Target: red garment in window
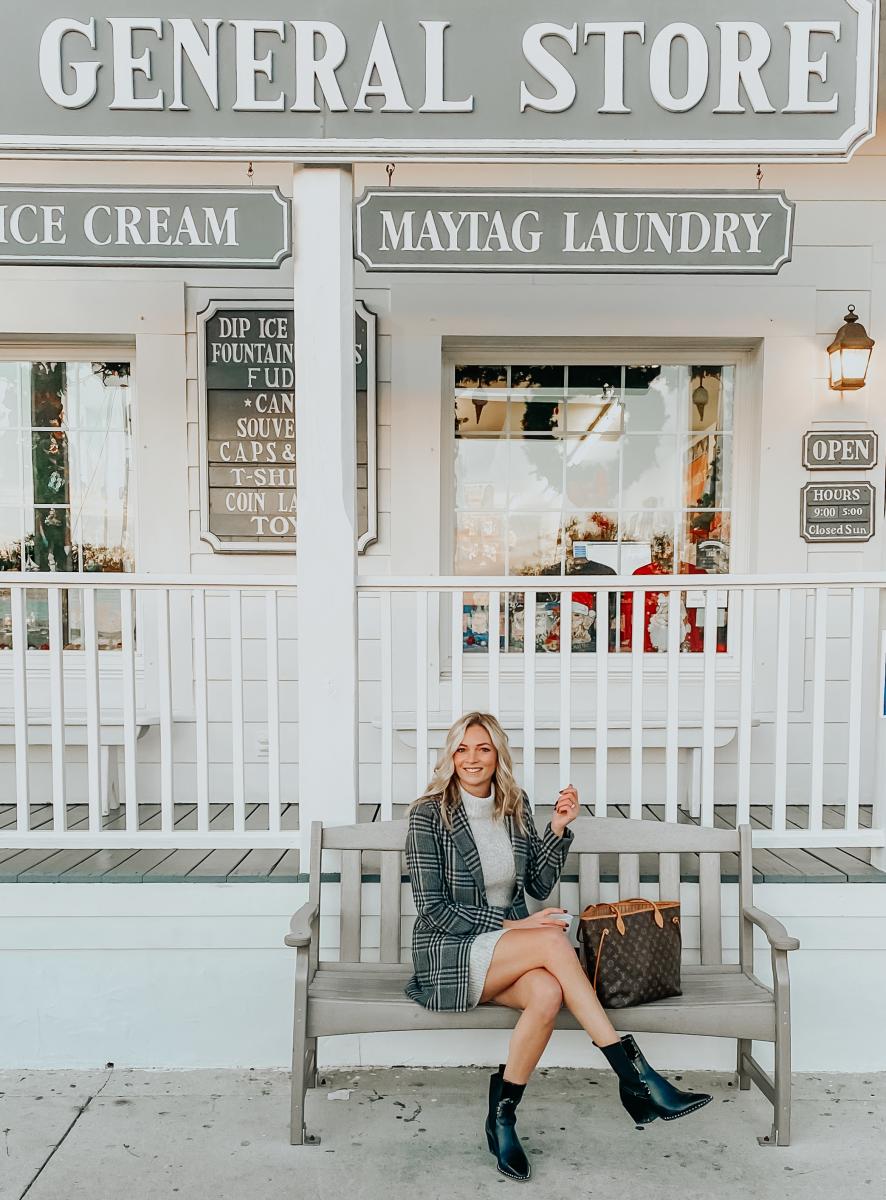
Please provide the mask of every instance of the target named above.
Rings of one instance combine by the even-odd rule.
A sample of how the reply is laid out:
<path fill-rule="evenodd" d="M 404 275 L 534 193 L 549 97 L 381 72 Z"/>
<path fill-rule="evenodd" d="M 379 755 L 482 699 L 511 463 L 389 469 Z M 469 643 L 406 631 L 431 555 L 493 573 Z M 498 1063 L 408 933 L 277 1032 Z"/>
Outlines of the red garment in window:
<path fill-rule="evenodd" d="M 650 622 L 657 612 L 660 598 L 668 596 L 666 592 L 645 592 L 644 652 L 656 652 L 657 648 L 652 640 L 650 632 Z M 703 648 L 704 629 L 697 625 L 697 609 L 690 608 L 685 611 L 690 630 L 680 643 L 690 652 L 700 652 Z M 630 649 L 632 645 L 633 596 L 629 593 L 623 593 L 621 603 L 622 622 L 621 645 L 623 649 Z M 633 571 L 634 575 L 669 574 L 666 570 L 651 562 Z M 680 562 L 679 567 L 679 574 L 708 574 L 704 570 L 686 562 Z"/>

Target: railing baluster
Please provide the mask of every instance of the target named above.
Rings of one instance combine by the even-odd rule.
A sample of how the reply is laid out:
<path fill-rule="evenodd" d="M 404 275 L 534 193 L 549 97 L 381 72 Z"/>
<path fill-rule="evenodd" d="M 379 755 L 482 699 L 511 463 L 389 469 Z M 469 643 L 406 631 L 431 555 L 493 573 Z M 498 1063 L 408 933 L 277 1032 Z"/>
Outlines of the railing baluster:
<path fill-rule="evenodd" d="M 489 614 L 488 629 L 488 710 L 494 716 L 499 716 L 500 700 L 500 651 L 501 593 L 497 591 L 490 591 L 488 598 L 488 610 Z"/>
<path fill-rule="evenodd" d="M 158 694 L 159 705 L 161 829 L 165 832 L 171 832 L 174 824 L 174 793 L 172 739 L 172 700 L 170 622 L 170 597 L 168 588 L 161 588 L 157 595 L 158 621 Z"/>
<path fill-rule="evenodd" d="M 715 763 L 714 728 L 716 709 L 716 663 L 717 607 L 717 592 L 709 587 L 705 593 L 705 622 L 703 642 L 703 679 L 701 821 L 702 826 L 714 826 L 714 769 Z"/>
<path fill-rule="evenodd" d="M 133 612 L 133 589 L 125 585 L 120 591 L 121 625 L 123 743 L 125 794 L 125 827 L 128 832 L 136 832 L 139 827 L 137 784 L 137 745 L 136 712 L 135 659 Z"/>
<path fill-rule="evenodd" d="M 596 726 L 595 775 L 595 816 L 606 817 L 608 808 L 608 744 L 609 724 L 608 701 L 609 651 L 609 592 L 605 589 L 595 589 L 595 603 Z"/>
<path fill-rule="evenodd" d="M 756 591 L 748 587 L 741 590 L 733 592 L 733 596 L 739 597 L 741 606 L 741 631 L 739 703 L 737 805 L 737 826 L 749 824 L 751 769 L 751 748 L 753 701 L 754 645 Z"/>
<path fill-rule="evenodd" d="M 536 720 L 535 709 L 536 687 L 536 639 L 535 635 L 536 617 L 536 592 L 527 589 L 524 595 L 523 626 L 523 785 L 534 810 L 535 770 L 535 732 Z"/>
<path fill-rule="evenodd" d="M 645 607 L 644 593 L 635 589 L 631 593 L 631 626 L 630 635 L 631 657 L 631 725 L 630 766 L 630 818 L 639 820 L 642 816 L 643 740 L 643 687 L 644 645 L 643 622 Z"/>
<path fill-rule="evenodd" d="M 197 805 L 197 827 L 199 832 L 206 832 L 209 827 L 209 780 L 208 765 L 209 759 L 208 736 L 208 675 L 206 619 L 206 593 L 204 589 L 198 588 L 193 590 L 195 680 L 194 685 L 195 715 Z"/>
<path fill-rule="evenodd" d="M 463 656 L 464 652 L 463 613 L 464 608 L 463 591 L 457 590 L 452 594 L 451 651 L 451 718 L 453 722 L 463 714 Z M 386 594 L 390 600 L 390 593 Z"/>
<path fill-rule="evenodd" d="M 63 622 L 62 617 L 62 588 L 54 587 L 47 591 L 49 628 L 50 677 L 50 711 L 51 733 L 53 829 L 60 832 L 66 829 L 65 727 Z"/>
<path fill-rule="evenodd" d="M 789 643 L 791 592 L 786 588 L 779 588 L 778 595 L 776 688 L 774 788 L 773 795 L 772 830 L 782 832 L 786 827 L 787 766 L 789 659 Z"/>
<path fill-rule="evenodd" d="M 560 709 L 559 732 L 559 785 L 562 790 L 570 781 L 571 765 L 572 682 L 571 673 L 572 641 L 572 610 L 571 591 L 560 591 L 560 634 L 559 641 L 560 663 Z"/>
<path fill-rule="evenodd" d="M 242 618 L 242 594 L 239 589 L 231 589 L 229 596 L 230 610 L 231 706 L 233 827 L 235 832 L 242 832 L 245 827 L 245 766 L 243 726 L 244 711 L 243 690 Z"/>
<path fill-rule="evenodd" d="M 678 725 L 680 690 L 680 674 L 681 594 L 677 588 L 671 588 L 668 595 L 667 660 L 667 698 L 665 750 L 666 770 L 665 820 L 675 824 L 678 818 L 679 756 Z"/>
<path fill-rule="evenodd" d="M 417 794 L 423 793 L 428 781 L 428 610 L 428 592 L 419 589 L 415 594 L 416 598 L 415 610 L 416 616 L 416 780 Z"/>
<path fill-rule="evenodd" d="M 392 607 L 390 591 L 383 591 L 380 595 L 381 744 L 380 760 L 381 774 L 381 818 L 386 821 L 393 819 L 393 681 Z"/>
<path fill-rule="evenodd" d="M 278 628 L 278 606 L 276 589 L 270 589 L 266 595 L 266 622 L 267 727 L 268 731 L 268 827 L 271 832 L 279 832 L 281 815 L 280 802 L 281 741 L 280 732 L 279 659 Z"/>
<path fill-rule="evenodd" d="M 13 648 L 13 685 L 17 826 L 17 831 L 24 832 L 30 829 L 30 816 L 28 748 L 27 647 L 27 625 L 25 617 L 26 587 L 13 585 L 10 590 Z"/>
<path fill-rule="evenodd" d="M 847 796 L 844 821 L 846 831 L 857 831 L 859 827 L 858 820 L 860 784 L 862 705 L 863 641 L 863 625 L 866 592 L 862 587 L 856 586 L 852 590 L 852 613 L 849 684 L 848 743 L 848 763 Z"/>
<path fill-rule="evenodd" d="M 90 832 L 99 832 L 102 827 L 101 796 L 101 721 L 95 595 L 95 589 L 87 586 L 82 592 L 83 632 L 85 663 L 86 709 L 86 737 L 88 792 L 88 824 Z"/>
<path fill-rule="evenodd" d="M 809 830 L 821 831 L 822 827 L 825 702 L 827 651 L 828 588 L 815 588 L 814 640 L 811 738 L 811 778 L 808 819 Z"/>

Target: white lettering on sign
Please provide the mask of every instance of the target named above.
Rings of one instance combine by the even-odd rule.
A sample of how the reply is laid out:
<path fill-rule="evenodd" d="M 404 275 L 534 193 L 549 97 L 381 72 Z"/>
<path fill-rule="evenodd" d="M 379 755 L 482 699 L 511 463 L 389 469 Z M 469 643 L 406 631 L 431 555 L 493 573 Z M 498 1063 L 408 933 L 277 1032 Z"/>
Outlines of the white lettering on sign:
<path fill-rule="evenodd" d="M 59 108 L 80 109 L 96 99 L 103 68 L 114 86 L 108 109 L 130 111 L 191 111 L 185 99 L 185 76 L 194 76 L 215 111 L 220 107 L 220 79 L 234 79 L 233 112 L 355 112 L 385 114 L 471 114 L 478 108 L 474 94 L 446 96 L 448 20 L 417 20 L 424 39 L 424 71 L 405 70 L 404 33 L 378 20 L 368 44 L 359 45 L 338 25 L 326 20 L 274 20 L 162 17 L 92 17 L 85 21 L 62 17 L 48 23 L 39 41 L 38 68 L 43 93 Z M 772 37 L 755 21 L 718 21 L 708 30 L 686 21 L 670 22 L 653 35 L 644 21 L 621 20 L 578 23 L 536 22 L 518 33 L 526 71 L 513 95 L 520 112 L 564 113 L 576 103 L 580 87 L 598 114 L 627 114 L 625 74 L 644 77 L 650 98 L 665 113 L 685 113 L 702 104 L 712 79 L 720 81 L 715 113 L 776 113 L 763 73 L 774 59 Z M 788 34 L 783 73 L 786 77 L 786 113 L 829 113 L 839 111 L 840 91 L 812 99 L 812 83 L 819 90 L 829 79 L 829 49 L 841 41 L 842 27 L 839 20 L 784 21 Z M 346 96 L 339 73 L 346 59 L 359 64 L 357 88 Z M 583 70 L 578 60 L 592 52 L 598 38 L 603 38 L 603 71 Z M 154 83 L 161 76 L 173 79 L 168 91 Z M 110 28 L 110 39 L 99 35 L 102 21 Z M 227 26 L 233 37 L 220 36 Z"/>

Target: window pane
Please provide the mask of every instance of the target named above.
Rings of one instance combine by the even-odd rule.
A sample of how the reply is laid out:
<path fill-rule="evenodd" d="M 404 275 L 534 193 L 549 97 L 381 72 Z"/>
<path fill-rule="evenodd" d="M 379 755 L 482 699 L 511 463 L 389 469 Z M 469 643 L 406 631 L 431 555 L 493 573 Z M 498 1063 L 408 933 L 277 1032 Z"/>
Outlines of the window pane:
<path fill-rule="evenodd" d="M 510 517 L 508 528 L 508 573 L 533 575 L 549 573 L 558 575 L 561 570 L 561 539 L 559 513 L 516 515 Z"/>
<path fill-rule="evenodd" d="M 622 446 L 622 506 L 631 509 L 651 508 L 656 509 L 673 509 L 679 502 L 677 498 L 677 442 L 675 438 L 650 435 L 625 436 Z"/>
<path fill-rule="evenodd" d="M 618 365 L 577 364 L 568 366 L 568 387 L 570 396 L 575 392 L 601 392 L 605 387 L 620 392 L 622 383 L 622 367 Z"/>
<path fill-rule="evenodd" d="M 622 513 L 621 540 L 621 574 L 642 573 L 651 574 L 674 573 L 674 514 L 670 512 L 655 513 L 641 512 Z"/>
<path fill-rule="evenodd" d="M 59 507 L 35 508 L 26 518 L 28 529 L 26 536 L 26 551 L 27 557 L 26 570 L 73 572 L 78 569 L 78 556 L 72 537 L 69 509 Z"/>
<path fill-rule="evenodd" d="M 25 374 L 30 383 L 31 401 L 31 423 L 34 428 L 62 428 L 67 422 L 66 395 L 67 372 L 65 363 L 41 362 L 24 364 Z"/>
<path fill-rule="evenodd" d="M 511 367 L 511 388 L 516 389 L 530 388 L 551 391 L 556 395 L 561 395 L 565 381 L 565 369 L 563 365 L 545 366 L 537 366 L 515 365 Z"/>
<path fill-rule="evenodd" d="M 0 429 L 0 505 L 19 505 L 21 501 L 21 435 L 18 431 Z"/>
<path fill-rule="evenodd" d="M 505 510 L 507 503 L 508 481 L 508 450 L 505 442 L 492 439 L 462 440 L 457 443 L 455 459 L 456 493 L 456 507 L 460 509 L 491 510 Z"/>
<path fill-rule="evenodd" d="M 495 513 L 456 513 L 455 573 L 460 574 L 484 574 L 503 575 L 505 571 L 505 517 Z"/>
<path fill-rule="evenodd" d="M 455 425 L 456 436 L 462 438 L 479 435 L 494 435 L 503 433 L 506 426 L 508 406 L 506 400 L 489 400 L 483 391 L 478 390 L 470 393 L 462 393 L 457 396 L 455 402 Z"/>
<path fill-rule="evenodd" d="M 709 573 L 728 573 L 730 564 L 731 524 L 730 514 L 719 511 L 710 510 L 685 514 L 682 531 L 680 560 Z"/>
<path fill-rule="evenodd" d="M 685 418 L 681 416 L 685 409 L 689 379 L 689 369 L 685 366 L 639 366 L 626 368 L 625 394 L 625 430 L 629 433 L 645 432 L 672 435 L 681 429 L 686 430 Z"/>
<path fill-rule="evenodd" d="M 21 570 L 21 517 L 19 509 L 6 506 L 0 506 L 0 571 Z"/>
<path fill-rule="evenodd" d="M 113 430 L 123 432 L 129 428 L 129 364 L 122 362 L 81 362 L 68 365 L 69 391 L 69 422 L 72 427 L 83 430 Z"/>
<path fill-rule="evenodd" d="M 24 410 L 21 399 L 21 371 L 19 363 L 7 362 L 0 362 L 0 430 L 15 428 L 22 426 L 25 420 Z"/>
<path fill-rule="evenodd" d="M 562 444 L 522 439 L 510 444 L 510 463 L 509 500 L 511 509 L 519 511 L 536 510 L 560 510 L 562 503 L 562 488 L 563 466 Z"/>
<path fill-rule="evenodd" d="M 601 574 L 618 573 L 619 551 L 618 540 L 618 514 L 597 511 L 569 517 L 566 524 L 566 571 L 571 574 Z"/>
<path fill-rule="evenodd" d="M 464 388 L 508 388 L 508 368 L 504 366 L 455 365 L 455 387 L 459 389 Z"/>
<path fill-rule="evenodd" d="M 571 508 L 588 509 L 598 507 L 604 509 L 618 508 L 621 449 L 621 439 L 615 440 L 603 435 L 589 435 L 579 439 L 568 439 L 565 444 L 567 502 Z"/>
<path fill-rule="evenodd" d="M 731 464 L 732 440 L 730 435 L 693 434 L 686 441 L 684 464 L 684 476 L 685 482 L 683 503 L 686 508 L 721 508 L 730 504 L 732 491 Z"/>
<path fill-rule="evenodd" d="M 689 429 L 697 431 L 711 431 L 715 430 L 732 431 L 732 401 L 734 381 L 734 368 L 730 366 L 695 366 L 690 369 L 689 394 L 691 401 L 689 412 Z"/>
<path fill-rule="evenodd" d="M 69 492 L 68 481 L 69 471 L 67 434 L 59 430 L 51 432 L 41 432 L 32 434 L 32 468 L 33 498 L 35 504 L 69 504 Z"/>
<path fill-rule="evenodd" d="M 509 405 L 510 415 L 510 433 L 513 438 L 525 437 L 537 440 L 552 439 L 561 435 L 565 427 L 565 407 L 562 400 L 534 398 L 527 401 L 512 400 Z"/>

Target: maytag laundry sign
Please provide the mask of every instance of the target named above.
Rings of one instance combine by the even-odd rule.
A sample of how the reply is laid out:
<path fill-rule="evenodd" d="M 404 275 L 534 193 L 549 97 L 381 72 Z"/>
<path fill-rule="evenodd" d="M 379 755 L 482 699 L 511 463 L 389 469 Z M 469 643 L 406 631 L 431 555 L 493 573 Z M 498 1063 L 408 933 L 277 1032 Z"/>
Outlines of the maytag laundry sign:
<path fill-rule="evenodd" d="M 290 215 L 288 202 L 275 188 L 134 188 L 106 186 L 26 187 L 0 185 L 0 264 L 113 265 L 168 265 L 274 267 L 290 255 Z"/>
<path fill-rule="evenodd" d="M 133 0 L 114 0 L 106 7 L 47 0 L 10 10 L 0 47 L 0 145 L 22 152 L 149 153 L 279 154 L 309 159 L 472 156 L 483 158 L 733 159 L 845 158 L 874 131 L 878 0 L 594 0 L 368 0 L 268 0 L 144 5 Z"/>
<path fill-rule="evenodd" d="M 355 254 L 369 271 L 487 271 L 667 273 L 776 273 L 790 257 L 794 207 L 781 192 L 586 191 L 568 190 L 435 190 L 368 188 L 355 206 Z"/>

